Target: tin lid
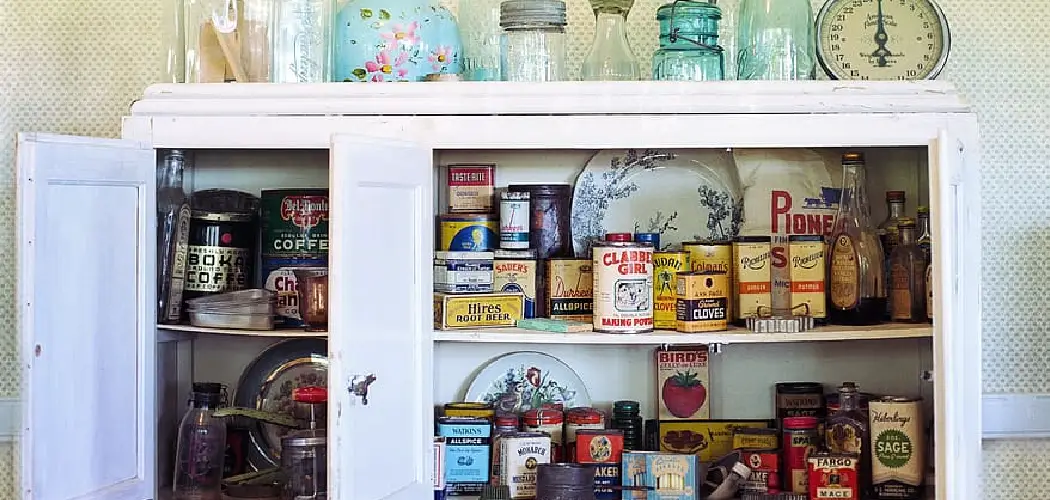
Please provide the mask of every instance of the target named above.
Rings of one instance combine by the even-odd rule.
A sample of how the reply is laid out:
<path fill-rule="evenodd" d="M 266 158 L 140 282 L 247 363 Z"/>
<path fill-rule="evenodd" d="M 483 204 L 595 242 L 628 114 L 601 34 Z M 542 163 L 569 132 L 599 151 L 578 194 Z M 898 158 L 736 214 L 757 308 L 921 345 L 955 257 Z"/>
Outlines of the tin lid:
<path fill-rule="evenodd" d="M 908 397 L 898 396 L 890 396 L 888 395 L 879 397 L 876 401 L 880 403 L 912 403 L 922 401 L 921 398 Z"/>
<path fill-rule="evenodd" d="M 505 259 L 506 260 L 533 260 L 537 258 L 537 250 L 533 249 L 523 250 L 512 250 L 498 249 L 494 251 L 494 258 L 497 260 Z"/>
<path fill-rule="evenodd" d="M 865 162 L 864 154 L 860 152 L 848 152 L 842 155 L 842 161 L 843 165 L 863 165 Z"/>
<path fill-rule="evenodd" d="M 843 382 L 838 389 L 838 393 L 856 393 L 859 388 L 855 382 Z"/>
<path fill-rule="evenodd" d="M 786 429 L 812 429 L 818 427 L 819 421 L 817 417 L 788 417 L 783 420 L 783 427 Z"/>
<path fill-rule="evenodd" d="M 768 243 L 772 241 L 772 236 L 738 236 L 733 240 L 738 243 Z"/>
<path fill-rule="evenodd" d="M 586 435 L 618 435 L 622 436 L 624 433 L 624 431 L 620 429 L 580 429 L 576 431 L 577 436 Z"/>
<path fill-rule="evenodd" d="M 614 412 L 636 413 L 640 411 L 640 404 L 638 401 L 628 400 L 622 400 L 614 402 L 613 409 Z"/>
<path fill-rule="evenodd" d="M 511 428 L 509 427 L 518 428 L 520 421 L 519 417 L 515 414 L 504 413 L 496 414 L 494 421 L 494 425 L 498 428 Z"/>
<path fill-rule="evenodd" d="M 529 409 L 524 415 L 524 420 L 527 425 L 534 426 L 550 424 L 559 424 L 563 422 L 564 418 L 563 412 L 559 410 L 547 408 Z"/>
<path fill-rule="evenodd" d="M 491 404 L 479 402 L 453 402 L 449 403 L 446 403 L 444 407 L 447 411 L 449 409 L 464 410 L 491 410 L 494 408 Z"/>
<path fill-rule="evenodd" d="M 895 202 L 905 202 L 905 191 L 894 191 L 887 191 L 885 195 L 886 201 Z"/>
<path fill-rule="evenodd" d="M 442 222 L 487 222 L 496 220 L 495 216 L 491 214 L 445 214 L 438 216 L 438 220 Z"/>
<path fill-rule="evenodd" d="M 542 196 L 569 196 L 573 186 L 566 184 L 519 184 L 515 185 L 509 185 L 507 191 L 521 191 L 530 192 L 533 197 Z"/>
<path fill-rule="evenodd" d="M 566 414 L 566 419 L 568 423 L 579 424 L 601 424 L 604 420 L 604 416 L 599 410 L 588 407 L 576 407 L 568 410 Z"/>
<path fill-rule="evenodd" d="M 199 210 L 193 210 L 191 213 L 191 219 L 213 222 L 251 222 L 254 218 L 254 214 L 243 212 L 215 212 Z"/>
<path fill-rule="evenodd" d="M 632 237 L 631 233 L 606 233 L 604 240 L 607 242 L 632 242 Z"/>
<path fill-rule="evenodd" d="M 562 0 L 505 0 L 500 5 L 500 26 L 504 28 L 521 27 L 535 25 L 567 26 L 566 3 Z"/>
<path fill-rule="evenodd" d="M 634 239 L 636 242 L 650 244 L 655 247 L 659 247 L 660 237 L 660 233 L 637 233 L 634 235 Z"/>
<path fill-rule="evenodd" d="M 443 166 L 446 168 L 473 168 L 490 170 L 494 170 L 497 164 L 489 163 L 450 163 Z"/>
<path fill-rule="evenodd" d="M 506 200 L 530 200 L 530 193 L 526 191 L 505 191 L 501 193 L 501 199 Z"/>
<path fill-rule="evenodd" d="M 775 384 L 776 392 L 778 393 L 793 394 L 801 394 L 814 392 L 821 393 L 823 392 L 823 384 L 816 382 L 781 382 Z"/>
<path fill-rule="evenodd" d="M 823 235 L 789 235 L 789 242 L 823 242 L 825 238 Z"/>
<path fill-rule="evenodd" d="M 705 240 L 701 241 L 683 242 L 682 245 L 684 249 L 690 246 L 731 246 L 733 242 L 732 240 Z"/>

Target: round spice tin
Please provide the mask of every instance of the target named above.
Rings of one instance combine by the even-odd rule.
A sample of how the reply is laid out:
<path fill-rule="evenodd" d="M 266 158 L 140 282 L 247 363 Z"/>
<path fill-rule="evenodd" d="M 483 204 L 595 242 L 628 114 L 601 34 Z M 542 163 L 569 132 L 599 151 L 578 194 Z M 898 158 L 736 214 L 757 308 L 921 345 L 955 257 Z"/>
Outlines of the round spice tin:
<path fill-rule="evenodd" d="M 597 332 L 627 334 L 653 331 L 653 257 L 654 251 L 652 246 L 632 242 L 612 241 L 607 239 L 616 235 L 610 234 L 604 242 L 596 243 L 592 249 L 594 310 L 593 315 L 593 328 Z"/>
<path fill-rule="evenodd" d="M 527 431 L 538 432 L 542 432 L 548 434 L 551 440 L 551 450 L 553 461 L 557 462 L 562 460 L 564 455 L 564 435 L 563 430 L 564 416 L 563 411 L 549 408 L 534 408 L 524 413 L 523 418 L 524 427 Z"/>
<path fill-rule="evenodd" d="M 512 192 L 506 191 L 501 194 L 500 213 L 500 248 L 514 250 L 525 250 L 530 248 L 530 192 Z"/>
<path fill-rule="evenodd" d="M 438 251 L 474 251 L 485 252 L 492 251 L 497 245 L 498 220 L 495 216 L 487 214 L 479 215 L 442 215 L 438 217 Z"/>

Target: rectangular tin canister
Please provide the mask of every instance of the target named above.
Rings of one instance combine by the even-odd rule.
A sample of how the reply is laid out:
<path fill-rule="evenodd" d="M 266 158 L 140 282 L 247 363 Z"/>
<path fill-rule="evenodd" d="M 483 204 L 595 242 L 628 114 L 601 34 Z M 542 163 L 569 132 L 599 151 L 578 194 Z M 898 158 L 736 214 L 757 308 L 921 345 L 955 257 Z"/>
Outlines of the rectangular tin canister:
<path fill-rule="evenodd" d="M 697 455 L 702 463 L 712 462 L 732 452 L 733 448 L 733 434 L 737 429 L 746 428 L 771 428 L 775 423 L 770 420 L 674 420 L 659 422 L 660 449 L 664 452 L 691 454 Z"/>
<path fill-rule="evenodd" d="M 715 242 L 686 242 L 682 244 L 684 250 L 689 254 L 690 270 L 694 272 L 706 272 L 713 271 L 726 273 L 730 286 L 727 307 L 727 317 L 731 322 L 736 318 L 735 313 L 736 302 L 735 293 L 735 268 L 733 250 L 733 245 L 731 241 L 719 241 Z"/>
<path fill-rule="evenodd" d="M 537 318 L 538 262 L 535 257 L 536 253 L 532 250 L 518 251 L 497 250 L 495 253 L 493 283 L 494 292 L 515 292 L 522 293 L 525 297 L 524 318 Z"/>
<path fill-rule="evenodd" d="M 737 316 L 736 320 L 741 321 L 748 317 L 772 314 L 772 277 L 771 254 L 771 238 L 767 236 L 749 236 L 737 238 L 733 245 L 737 301 L 735 309 Z"/>
<path fill-rule="evenodd" d="M 513 327 L 517 321 L 523 318 L 524 302 L 524 296 L 519 293 L 495 293 L 460 295 L 441 293 L 434 293 L 434 328 L 440 330 L 464 329 L 494 327 Z"/>
<path fill-rule="evenodd" d="M 433 473 L 435 498 L 439 496 L 443 497 L 446 484 L 445 471 L 445 461 L 446 437 L 435 436 L 434 439 L 434 459 L 433 463 L 434 467 Z"/>
<path fill-rule="evenodd" d="M 823 236 L 817 235 L 791 235 L 789 241 L 791 306 L 793 314 L 799 315 L 808 312 L 815 319 L 825 319 L 827 315 L 826 306 L 825 244 Z"/>
<path fill-rule="evenodd" d="M 262 246 L 261 255 L 290 255 L 309 258 L 327 258 L 329 243 L 329 189 L 279 189 L 281 190 L 263 190 L 260 197 Z"/>
<path fill-rule="evenodd" d="M 595 500 L 617 500 L 621 499 L 621 492 L 612 488 L 620 485 L 622 457 L 624 452 L 623 431 L 614 429 L 585 429 L 577 432 L 573 458 L 576 463 L 591 464 L 595 467 Z"/>
<path fill-rule="evenodd" d="M 832 499 L 837 500 L 861 500 L 858 472 L 859 457 L 854 455 L 843 455 L 824 453 L 819 453 L 808 457 L 808 475 L 809 497 L 814 500 Z"/>
<path fill-rule="evenodd" d="M 918 399 L 888 396 L 869 402 L 871 451 L 872 457 L 872 489 L 876 500 L 914 500 L 923 498 L 923 482 L 926 470 L 924 456 L 926 452 L 922 400 Z"/>
<path fill-rule="evenodd" d="M 677 252 L 657 252 L 653 254 L 654 274 L 653 289 L 654 329 L 674 330 L 677 326 L 676 304 L 677 298 L 677 274 L 691 271 L 688 252 L 679 251 Z"/>
<path fill-rule="evenodd" d="M 509 486 L 510 492 L 510 499 L 515 500 L 536 499 L 538 465 L 551 463 L 552 448 L 551 437 L 545 433 L 535 432 L 519 432 L 501 435 L 499 455 L 500 462 L 500 484 Z"/>
<path fill-rule="evenodd" d="M 494 254 L 490 252 L 458 252 L 436 251 L 433 264 L 434 291 L 448 293 L 485 293 L 493 291 L 493 278 Z"/>
<path fill-rule="evenodd" d="M 714 271 L 681 273 L 677 276 L 676 293 L 676 331 L 688 333 L 723 331 L 728 328 L 728 297 L 729 283 L 725 273 Z"/>
<path fill-rule="evenodd" d="M 447 213 L 493 213 L 495 188 L 494 179 L 495 164 L 449 164 L 447 168 L 446 179 Z"/>
<path fill-rule="evenodd" d="M 646 475 L 649 482 L 648 486 L 656 488 L 648 492 L 647 500 L 697 500 L 699 496 L 697 489 L 698 457 L 694 455 L 657 453 L 646 455 Z"/>
<path fill-rule="evenodd" d="M 547 311 L 550 318 L 574 321 L 591 322 L 593 309 L 593 272 L 591 259 L 559 258 L 553 258 L 546 261 Z"/>
<path fill-rule="evenodd" d="M 438 434 L 445 439 L 445 472 L 446 492 L 448 496 L 478 496 L 488 481 L 490 468 L 491 422 L 486 419 L 459 417 L 443 417 L 438 419 Z"/>

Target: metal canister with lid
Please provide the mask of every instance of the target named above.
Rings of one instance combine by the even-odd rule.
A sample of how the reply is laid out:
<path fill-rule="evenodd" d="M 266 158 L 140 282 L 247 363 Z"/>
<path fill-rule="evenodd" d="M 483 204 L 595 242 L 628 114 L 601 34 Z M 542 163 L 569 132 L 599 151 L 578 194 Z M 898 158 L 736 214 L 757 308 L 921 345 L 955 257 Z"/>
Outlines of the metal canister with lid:
<path fill-rule="evenodd" d="M 568 459 L 575 457 L 575 451 L 576 435 L 579 430 L 590 429 L 605 429 L 604 414 L 600 411 L 594 408 L 586 407 L 576 407 L 570 409 L 566 412 L 565 419 L 564 441 L 565 443 L 565 457 Z"/>
<path fill-rule="evenodd" d="M 593 327 L 596 332 L 628 334 L 649 332 L 654 329 L 653 316 L 653 246 L 632 242 L 630 233 L 609 233 L 605 240 L 594 245 L 592 251 L 594 309 L 593 314 Z"/>
<path fill-rule="evenodd" d="M 816 417 L 822 421 L 827 416 L 822 383 L 816 382 L 780 382 L 775 385 L 775 400 L 776 416 L 778 423 L 778 428 L 782 428 L 782 423 L 785 418 L 792 417 Z"/>
<path fill-rule="evenodd" d="M 548 434 L 551 439 L 551 450 L 552 460 L 556 462 L 561 461 L 564 454 L 564 435 L 563 431 L 564 415 L 561 410 L 550 408 L 534 408 L 524 413 L 523 420 L 526 431 L 537 432 L 542 432 Z"/>
<path fill-rule="evenodd" d="M 254 215 L 249 213 L 192 210 L 189 243 L 187 252 L 186 281 L 183 296 L 184 300 L 210 295 L 253 288 L 254 275 L 254 260 L 257 226 Z"/>
<path fill-rule="evenodd" d="M 798 493 L 808 493 L 808 457 L 818 449 L 820 442 L 819 420 L 814 417 L 790 417 L 783 420 L 783 442 L 782 451 L 784 459 L 782 480 L 781 485 L 787 491 Z"/>

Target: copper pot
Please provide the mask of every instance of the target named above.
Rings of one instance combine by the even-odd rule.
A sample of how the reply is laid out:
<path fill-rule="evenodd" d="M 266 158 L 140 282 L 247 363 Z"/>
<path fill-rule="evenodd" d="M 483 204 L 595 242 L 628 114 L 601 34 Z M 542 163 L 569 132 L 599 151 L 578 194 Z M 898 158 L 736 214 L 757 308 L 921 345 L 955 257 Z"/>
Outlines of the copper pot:
<path fill-rule="evenodd" d="M 296 277 L 299 300 L 299 312 L 307 331 L 326 331 L 328 326 L 328 271 L 316 269 L 294 269 L 294 273 Z"/>

